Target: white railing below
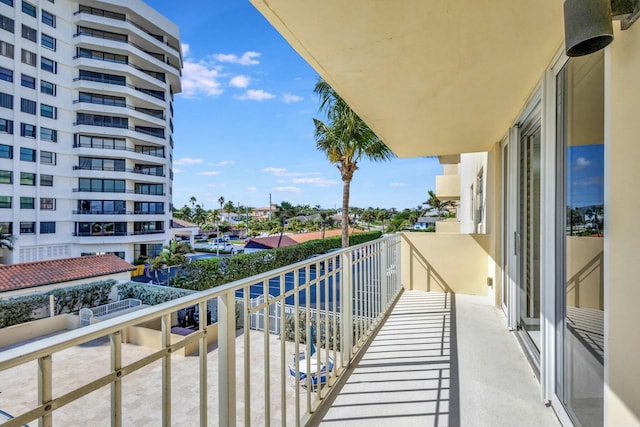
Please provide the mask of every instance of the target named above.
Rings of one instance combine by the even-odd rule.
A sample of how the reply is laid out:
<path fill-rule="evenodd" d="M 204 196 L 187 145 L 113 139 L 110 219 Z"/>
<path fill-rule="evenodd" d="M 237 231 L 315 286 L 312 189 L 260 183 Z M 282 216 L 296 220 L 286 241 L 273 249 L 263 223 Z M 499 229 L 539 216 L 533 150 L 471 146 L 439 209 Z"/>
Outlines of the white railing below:
<path fill-rule="evenodd" d="M 85 327 L 0 352 L 0 384 L 7 384 L 14 369 L 26 388 L 22 390 L 17 383 L 2 393 L 2 409 L 11 408 L 15 417 L 0 426 L 17 427 L 30 423 L 49 426 L 74 424 L 79 419 L 97 419 L 90 412 L 97 398 L 109 408 L 100 425 L 136 425 L 135 417 L 143 417 L 153 425 L 193 425 L 208 426 L 217 417 L 217 425 L 227 426 L 259 424 L 274 425 L 304 425 L 323 403 L 356 354 L 366 343 L 401 292 L 400 271 L 400 236 L 389 236 L 313 259 L 119 316 Z M 198 304 L 200 313 L 207 313 L 207 300 L 218 298 L 217 348 L 209 351 L 207 316 L 200 315 L 197 329 L 178 341 L 170 334 L 179 310 Z M 160 349 L 150 349 L 136 359 L 126 339 L 132 327 L 157 323 L 161 340 Z M 292 306 L 272 321 L 279 323 L 278 335 L 271 334 L 268 327 L 260 331 L 237 327 L 249 324 L 256 313 L 269 316 L 273 307 Z M 109 362 L 99 370 L 90 365 L 82 366 L 82 357 L 57 356 L 62 352 L 95 350 L 100 345 L 99 350 L 109 354 Z M 133 398 L 158 393 L 159 408 L 151 410 L 151 405 L 139 405 L 124 420 L 123 409 Z M 197 367 L 186 371 L 178 369 L 185 360 L 176 354 L 179 349 L 198 343 Z M 290 374 L 290 364 L 296 372 L 322 372 L 322 376 L 298 381 Z M 295 362 L 292 357 L 304 351 L 310 356 L 312 344 L 317 351 L 315 357 Z M 149 365 L 162 381 L 155 387 L 148 386 L 153 379 Z M 184 397 L 182 389 L 193 389 L 193 396 Z M 66 371 L 83 373 L 71 377 L 62 373 Z M 249 301 L 257 296 L 264 297 L 252 305 Z M 87 402 L 78 414 L 78 402 Z M 339 310 L 340 315 L 321 315 Z M 88 347 L 79 345 L 91 342 L 99 343 Z M 26 369 L 28 364 L 37 365 L 37 369 Z M 243 307 L 236 303 L 237 298 L 243 300 Z M 107 337 L 108 341 L 93 341 Z M 25 380 L 25 372 L 32 376 Z"/>

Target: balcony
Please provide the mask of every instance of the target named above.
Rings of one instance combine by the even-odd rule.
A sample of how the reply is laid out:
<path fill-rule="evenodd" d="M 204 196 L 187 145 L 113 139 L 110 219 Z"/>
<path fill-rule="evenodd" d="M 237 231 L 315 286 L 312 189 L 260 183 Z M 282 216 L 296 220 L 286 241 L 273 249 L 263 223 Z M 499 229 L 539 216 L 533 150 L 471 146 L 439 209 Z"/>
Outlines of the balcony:
<path fill-rule="evenodd" d="M 552 410 L 541 402 L 535 380 L 512 334 L 507 333 L 502 314 L 483 297 L 455 293 L 486 293 L 487 254 L 482 237 L 453 235 L 438 236 L 439 242 L 459 251 L 445 253 L 432 247 L 434 234 L 392 236 L 255 276 L 0 352 L 0 384 L 14 385 L 3 391 L 3 400 L 16 417 L 2 426 L 19 426 L 39 419 L 51 425 L 69 425 L 82 413 L 86 419 L 102 425 L 110 419 L 113 425 L 247 425 L 251 424 L 294 425 L 382 423 L 386 425 L 558 425 Z M 178 310 L 196 305 L 203 314 L 211 304 L 214 323 L 208 326 L 204 315 L 185 336 L 175 328 Z M 445 268 L 468 256 L 468 271 Z M 298 381 L 292 373 L 321 371 L 325 373 Z M 155 347 L 132 344 L 143 335 L 156 341 Z M 305 351 L 310 357 L 315 347 L 315 356 L 297 360 L 291 357 Z M 475 288 L 482 278 L 484 288 Z"/>

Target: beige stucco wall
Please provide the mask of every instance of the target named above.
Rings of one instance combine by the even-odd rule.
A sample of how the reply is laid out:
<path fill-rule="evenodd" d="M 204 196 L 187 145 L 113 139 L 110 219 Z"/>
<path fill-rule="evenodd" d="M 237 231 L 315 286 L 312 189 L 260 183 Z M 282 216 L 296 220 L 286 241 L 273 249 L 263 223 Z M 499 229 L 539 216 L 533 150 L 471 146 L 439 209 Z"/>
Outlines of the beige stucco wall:
<path fill-rule="evenodd" d="M 436 233 L 460 233 L 460 222 L 455 219 L 447 219 L 449 220 L 438 221 L 435 223 L 436 227 Z"/>
<path fill-rule="evenodd" d="M 419 290 L 479 295 L 487 295 L 488 261 L 489 235 L 423 233 L 402 233 L 402 279 L 403 287 L 408 290 Z"/>
<path fill-rule="evenodd" d="M 583 237 L 573 236 L 567 238 L 567 263 L 566 268 L 568 280 L 567 287 L 567 305 L 576 307 L 589 308 L 604 310 L 604 260 L 603 255 L 604 239 L 596 237 Z"/>
<path fill-rule="evenodd" d="M 160 349 L 162 340 L 161 332 L 159 328 L 153 328 L 140 325 L 129 327 L 125 332 L 124 338 L 125 342 L 143 346 L 154 349 Z M 197 354 L 199 350 L 199 342 L 195 341 L 178 350 L 176 353 L 183 356 Z M 218 323 L 213 323 L 207 327 L 207 341 L 209 345 L 217 342 L 218 338 Z M 186 337 L 176 334 L 171 334 L 171 342 L 173 345 Z M 152 326 L 150 324 L 146 326 Z M 154 324 L 153 326 L 158 326 Z"/>
<path fill-rule="evenodd" d="M 637 163 L 640 158 L 640 121 L 638 117 L 640 106 L 640 24 L 636 22 L 629 30 L 623 32 L 616 30 L 614 42 L 607 48 L 605 60 L 605 189 L 606 218 L 605 223 L 605 336 L 606 340 L 605 373 L 605 424 L 611 426 L 640 426 L 640 311 L 637 306 L 640 299 L 640 228 L 637 223 L 640 210 L 640 199 L 637 184 L 640 180 L 640 168 Z"/>
<path fill-rule="evenodd" d="M 460 175 L 452 175 L 446 174 L 442 175 L 436 176 L 436 180 L 435 184 L 436 191 L 435 191 L 437 198 L 444 201 L 451 200 L 458 200 L 460 197 Z"/>
<path fill-rule="evenodd" d="M 79 323 L 79 319 L 77 315 L 67 314 L 57 316 L 33 321 L 0 329 L 0 348 L 43 336 L 63 331 L 76 329 Z"/>

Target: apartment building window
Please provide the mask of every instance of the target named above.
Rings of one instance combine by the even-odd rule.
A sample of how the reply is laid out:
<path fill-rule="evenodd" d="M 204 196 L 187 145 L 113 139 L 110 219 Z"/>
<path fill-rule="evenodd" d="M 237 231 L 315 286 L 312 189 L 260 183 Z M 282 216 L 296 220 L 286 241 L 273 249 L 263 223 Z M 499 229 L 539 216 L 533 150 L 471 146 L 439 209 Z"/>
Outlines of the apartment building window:
<path fill-rule="evenodd" d="M 5 119 L 0 118 L 0 133 L 14 134 L 13 133 L 13 121 Z"/>
<path fill-rule="evenodd" d="M 3 80 L 9 82 L 13 82 L 13 71 L 2 67 L 0 67 L 0 80 Z"/>
<path fill-rule="evenodd" d="M 35 234 L 35 222 L 20 222 L 20 234 Z"/>
<path fill-rule="evenodd" d="M 31 4 L 24 1 L 22 3 L 22 12 L 26 14 L 35 18 L 37 18 L 37 11 L 35 6 Z"/>
<path fill-rule="evenodd" d="M 128 128 L 128 118 L 124 117 L 108 116 L 92 114 L 77 113 L 77 125 L 85 124 L 89 125 L 110 127 L 121 128 Z"/>
<path fill-rule="evenodd" d="M 159 128 L 144 126 L 135 126 L 135 131 L 148 135 L 154 136 L 160 138 L 165 138 L 165 129 L 163 128 Z"/>
<path fill-rule="evenodd" d="M 164 195 L 164 188 L 163 184 L 149 184 L 135 183 L 135 193 L 137 194 L 160 195 Z"/>
<path fill-rule="evenodd" d="M 37 185 L 36 184 L 36 173 L 22 172 L 20 174 L 20 185 L 33 186 Z"/>
<path fill-rule="evenodd" d="M 42 10 L 42 14 L 41 19 L 42 23 L 43 23 L 54 28 L 56 27 L 56 16 L 44 10 Z"/>
<path fill-rule="evenodd" d="M 80 35 L 87 35 L 99 38 L 124 42 L 128 42 L 128 36 L 125 34 L 110 32 L 87 27 L 79 26 L 77 34 Z"/>
<path fill-rule="evenodd" d="M 46 94 L 54 96 L 56 96 L 56 85 L 47 81 L 41 80 L 40 85 L 40 92 Z"/>
<path fill-rule="evenodd" d="M 8 208 L 8 209 L 12 208 L 12 197 L 10 196 L 0 196 L 0 208 Z"/>
<path fill-rule="evenodd" d="M 108 192 L 123 193 L 126 191 L 125 180 L 103 179 L 99 179 L 79 178 L 79 191 L 90 192 Z"/>
<path fill-rule="evenodd" d="M 84 92 L 79 92 L 79 102 L 83 102 L 97 104 L 114 106 L 125 107 L 126 105 L 126 101 L 125 97 L 112 96 L 106 95 L 96 94 Z"/>
<path fill-rule="evenodd" d="M 53 129 L 42 127 L 40 129 L 40 140 L 45 141 L 53 142 L 57 142 L 57 131 Z"/>
<path fill-rule="evenodd" d="M 144 222 L 134 222 L 134 234 L 149 234 L 162 232 L 164 229 L 164 221 L 146 221 Z"/>
<path fill-rule="evenodd" d="M 36 113 L 36 108 L 37 106 L 35 101 L 23 98 L 21 98 L 21 112 L 22 112 L 35 115 Z"/>
<path fill-rule="evenodd" d="M 0 28 L 7 31 L 11 33 L 14 33 L 14 20 L 5 16 L 1 15 L 0 16 Z"/>
<path fill-rule="evenodd" d="M 57 63 L 54 61 L 50 59 L 43 57 L 41 57 L 41 62 L 40 62 L 42 70 L 47 71 L 53 73 L 57 73 Z"/>
<path fill-rule="evenodd" d="M 6 108 L 9 109 L 13 109 L 13 95 L 0 92 L 0 107 Z"/>
<path fill-rule="evenodd" d="M 164 214 L 164 202 L 134 202 L 134 214 Z"/>
<path fill-rule="evenodd" d="M 118 171 L 125 171 L 125 159 L 108 159 L 85 157 L 79 157 L 79 169 L 88 170 Z"/>
<path fill-rule="evenodd" d="M 55 222 L 40 222 L 40 234 L 54 234 L 56 231 Z"/>
<path fill-rule="evenodd" d="M 126 202 L 123 200 L 78 200 L 78 213 L 83 214 L 126 214 Z"/>
<path fill-rule="evenodd" d="M 25 49 L 21 49 L 21 57 L 22 63 L 35 67 L 37 64 L 37 54 L 33 52 L 29 51 Z"/>
<path fill-rule="evenodd" d="M 126 85 L 126 77 L 122 76 L 96 72 L 84 70 L 79 70 L 79 76 L 80 80 L 92 81 L 123 86 Z"/>
<path fill-rule="evenodd" d="M 8 145 L 2 144 L 0 144 L 0 158 L 12 159 L 13 157 L 13 147 Z"/>
<path fill-rule="evenodd" d="M 88 13 L 92 15 L 105 17 L 119 20 L 126 21 L 126 15 L 120 13 L 112 12 L 105 10 L 91 7 L 83 5 L 79 5 L 79 12 Z"/>
<path fill-rule="evenodd" d="M 36 162 L 36 150 L 28 148 L 22 147 L 20 149 L 20 160 L 25 161 L 32 162 Z"/>
<path fill-rule="evenodd" d="M 96 148 L 107 149 L 126 150 L 126 142 L 124 139 L 114 138 L 108 138 L 96 136 L 80 135 L 75 135 L 74 138 L 76 141 L 76 145 L 82 147 L 87 147 Z"/>
<path fill-rule="evenodd" d="M 22 74 L 21 75 L 21 86 L 32 89 L 35 89 L 36 83 L 36 78 L 28 75 Z"/>
<path fill-rule="evenodd" d="M 53 175 L 41 174 L 40 175 L 40 186 L 44 186 L 51 187 L 53 186 Z"/>
<path fill-rule="evenodd" d="M 12 171 L 0 170 L 0 184 L 12 184 L 13 182 L 13 175 Z"/>
<path fill-rule="evenodd" d="M 104 235 L 108 235 L 123 236 L 127 234 L 127 222 L 81 222 L 77 224 L 77 235 L 81 236 Z"/>
<path fill-rule="evenodd" d="M 57 118 L 57 108 L 53 106 L 45 104 L 41 104 L 40 107 L 40 116 L 55 119 Z"/>
<path fill-rule="evenodd" d="M 136 164 L 134 167 L 134 172 L 135 172 L 147 175 L 158 176 L 164 176 L 164 171 L 163 166 L 156 166 Z"/>
<path fill-rule="evenodd" d="M 31 124 L 21 123 L 21 136 L 26 137 L 32 138 L 36 138 L 36 126 Z"/>
<path fill-rule="evenodd" d="M 20 209 L 35 209 L 35 198 L 31 197 L 20 197 Z"/>
<path fill-rule="evenodd" d="M 13 0 L 0 0 L 0 3 L 3 3 L 9 6 L 13 7 Z"/>
<path fill-rule="evenodd" d="M 42 151 L 41 149 L 40 154 L 40 163 L 42 164 L 55 165 L 56 163 L 56 154 L 52 152 L 46 151 Z"/>
<path fill-rule="evenodd" d="M 86 58 L 116 63 L 123 64 L 128 64 L 128 57 L 125 55 L 115 54 L 113 53 L 94 50 L 82 48 L 78 48 L 77 55 L 82 58 Z"/>
<path fill-rule="evenodd" d="M 41 36 L 41 45 L 44 47 L 54 51 L 56 50 L 56 39 L 46 34 L 42 33 Z"/>
<path fill-rule="evenodd" d="M 29 40 L 33 42 L 37 42 L 37 30 L 23 24 L 22 27 L 22 37 Z"/>
<path fill-rule="evenodd" d="M 55 199 L 53 198 L 40 198 L 40 209 L 43 210 L 55 210 Z"/>
<path fill-rule="evenodd" d="M 6 42 L 4 41 L 0 41 L 0 55 L 13 59 L 14 57 L 14 45 Z"/>

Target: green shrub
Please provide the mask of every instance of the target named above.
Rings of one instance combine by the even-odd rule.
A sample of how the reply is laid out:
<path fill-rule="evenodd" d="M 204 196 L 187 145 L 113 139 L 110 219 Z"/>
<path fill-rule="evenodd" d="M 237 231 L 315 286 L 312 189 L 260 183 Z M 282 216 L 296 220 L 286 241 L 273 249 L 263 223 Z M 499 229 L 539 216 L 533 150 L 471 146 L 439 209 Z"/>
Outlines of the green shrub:
<path fill-rule="evenodd" d="M 143 283 L 130 282 L 124 283 L 118 285 L 117 293 L 120 300 L 125 299 L 132 298 L 141 300 L 143 304 L 150 305 L 156 305 L 191 294 L 191 292 L 186 290 L 145 284 Z"/>

